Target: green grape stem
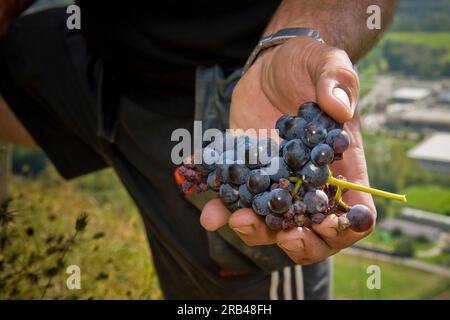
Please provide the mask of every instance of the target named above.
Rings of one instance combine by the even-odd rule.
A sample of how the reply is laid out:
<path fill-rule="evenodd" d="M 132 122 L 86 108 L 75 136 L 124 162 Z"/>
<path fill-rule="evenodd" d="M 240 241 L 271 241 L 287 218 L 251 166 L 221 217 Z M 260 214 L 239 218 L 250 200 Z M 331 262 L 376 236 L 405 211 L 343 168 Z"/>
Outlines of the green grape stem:
<path fill-rule="evenodd" d="M 341 180 L 334 177 L 330 175 L 327 182 L 338 187 L 345 189 L 351 189 L 361 191 L 378 196 L 402 202 L 406 202 L 406 196 L 404 195 L 397 194 L 384 191 L 373 188 L 367 187 L 346 181 Z"/>
<path fill-rule="evenodd" d="M 339 199 L 337 202 L 338 206 L 342 208 L 342 210 L 343 208 L 345 212 L 348 212 L 350 208 L 349 207 L 342 199 Z"/>
<path fill-rule="evenodd" d="M 337 201 L 338 203 L 341 199 L 342 197 L 342 188 L 338 186 L 337 189 L 335 196 L 336 203 Z"/>
<path fill-rule="evenodd" d="M 298 192 L 300 188 L 302 183 L 302 179 L 301 178 L 297 178 L 297 181 L 295 181 L 295 185 L 292 191 L 292 196 L 295 196 Z"/>

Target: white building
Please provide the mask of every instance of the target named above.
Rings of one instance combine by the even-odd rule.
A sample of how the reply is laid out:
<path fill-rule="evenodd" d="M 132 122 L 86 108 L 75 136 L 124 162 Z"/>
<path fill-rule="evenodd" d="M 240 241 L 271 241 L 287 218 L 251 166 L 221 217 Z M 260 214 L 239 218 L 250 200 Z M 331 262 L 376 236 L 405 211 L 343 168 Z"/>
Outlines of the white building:
<path fill-rule="evenodd" d="M 393 93 L 392 97 L 394 101 L 401 102 L 413 102 L 418 101 L 424 99 L 429 96 L 430 96 L 431 92 L 431 90 L 427 88 L 426 88 L 403 87 L 398 89 Z"/>
<path fill-rule="evenodd" d="M 424 168 L 434 170 L 450 172 L 450 133 L 437 133 L 432 136 L 419 144 L 408 152 L 408 155 L 410 158 L 418 160 Z"/>

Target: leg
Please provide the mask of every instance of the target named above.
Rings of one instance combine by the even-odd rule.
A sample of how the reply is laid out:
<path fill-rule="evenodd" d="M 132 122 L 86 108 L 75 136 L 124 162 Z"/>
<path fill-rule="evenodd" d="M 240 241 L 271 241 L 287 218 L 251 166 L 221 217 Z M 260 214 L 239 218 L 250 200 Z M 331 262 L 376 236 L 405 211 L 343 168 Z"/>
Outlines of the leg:
<path fill-rule="evenodd" d="M 65 28 L 66 13 L 64 8 L 43 11 L 18 18 L 12 23 L 7 35 L 0 43 L 0 126 L 0 138 L 29 146 L 39 145 L 55 165 L 64 178 L 72 178 L 103 168 L 107 165 L 98 147 L 99 143 L 96 133 L 96 87 L 81 80 L 80 74 L 89 66 L 97 66 L 98 61 L 93 59 L 84 46 L 82 35 L 78 32 L 71 32 Z M 96 74 L 92 73 L 91 80 L 97 79 Z M 41 45 L 35 45 L 38 36 Z"/>

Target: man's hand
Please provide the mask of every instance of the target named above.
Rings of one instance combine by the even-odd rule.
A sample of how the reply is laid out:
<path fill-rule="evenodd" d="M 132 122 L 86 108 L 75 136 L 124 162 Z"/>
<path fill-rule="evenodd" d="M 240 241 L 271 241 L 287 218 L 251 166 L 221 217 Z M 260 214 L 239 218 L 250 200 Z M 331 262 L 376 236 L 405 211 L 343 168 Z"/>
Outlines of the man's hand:
<path fill-rule="evenodd" d="M 246 129 L 251 128 L 273 128 L 277 118 L 284 114 L 295 114 L 299 105 L 307 101 L 317 101 L 324 111 L 339 121 L 347 121 L 346 128 L 352 139 L 351 147 L 345 152 L 344 159 L 333 164 L 331 168 L 335 176 L 341 174 L 351 181 L 368 186 L 367 173 L 358 118 L 354 113 L 359 91 L 358 78 L 346 53 L 340 50 L 306 37 L 297 37 L 284 44 L 264 52 L 238 83 L 233 93 L 230 118 L 230 127 Z M 298 264 L 308 264 L 320 261 L 359 240 L 370 232 L 356 233 L 349 229 L 339 231 L 336 215 L 330 215 L 320 224 L 316 224 L 311 228 L 296 228 L 286 231 L 275 232 L 268 229 L 262 218 L 249 209 L 241 209 L 232 214 L 224 207 L 220 200 L 216 199 L 206 205 L 201 216 L 201 223 L 208 230 L 213 231 L 228 223 L 247 245 L 264 245 L 276 243 Z M 343 198 L 350 205 L 361 203 L 369 207 L 375 214 L 375 209 L 371 196 L 355 191 L 348 191 Z"/>

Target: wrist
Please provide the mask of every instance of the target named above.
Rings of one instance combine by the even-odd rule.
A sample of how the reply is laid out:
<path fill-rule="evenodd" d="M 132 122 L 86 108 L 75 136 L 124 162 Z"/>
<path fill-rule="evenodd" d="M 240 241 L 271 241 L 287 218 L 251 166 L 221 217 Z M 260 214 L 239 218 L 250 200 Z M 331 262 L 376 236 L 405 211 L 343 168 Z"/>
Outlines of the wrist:
<path fill-rule="evenodd" d="M 320 43 L 324 43 L 323 39 L 322 39 L 318 30 L 307 28 L 287 28 L 279 30 L 274 33 L 264 37 L 261 39 L 250 55 L 245 65 L 243 70 L 243 74 L 247 71 L 260 55 L 265 51 L 270 48 L 281 45 L 294 38 L 299 37 L 307 37 L 312 39 Z"/>

